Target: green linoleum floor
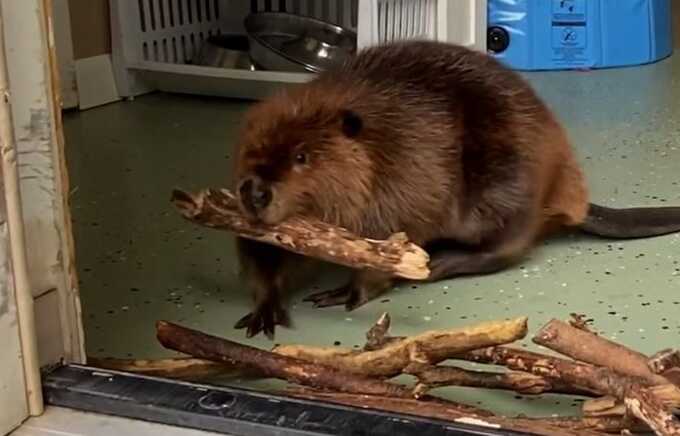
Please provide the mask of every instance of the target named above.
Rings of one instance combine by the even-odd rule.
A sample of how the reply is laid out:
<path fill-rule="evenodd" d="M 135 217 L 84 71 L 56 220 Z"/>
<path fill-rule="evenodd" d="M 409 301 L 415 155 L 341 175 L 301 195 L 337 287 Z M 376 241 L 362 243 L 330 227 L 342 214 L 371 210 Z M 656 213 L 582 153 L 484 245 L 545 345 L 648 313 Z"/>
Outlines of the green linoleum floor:
<path fill-rule="evenodd" d="M 67 114 L 65 121 L 76 245 L 88 352 L 96 356 L 151 358 L 169 355 L 154 340 L 154 321 L 163 318 L 244 342 L 244 332 L 233 330 L 232 324 L 249 310 L 249 292 L 237 279 L 231 235 L 194 226 L 180 219 L 169 203 L 170 190 L 177 186 L 189 189 L 223 185 L 228 178 L 230 145 L 247 103 L 218 99 L 156 94 L 79 113 Z M 413 334 L 427 329 L 455 327 L 480 321 L 528 315 L 532 333 L 551 317 L 566 318 L 571 312 L 587 314 L 601 333 L 649 354 L 680 343 L 680 235 L 617 243 L 580 236 L 564 236 L 541 246 L 519 266 L 491 276 L 459 279 L 423 286 L 405 285 L 350 314 L 341 309 L 314 309 L 300 301 L 305 292 L 292 295 L 291 308 L 295 329 L 278 329 L 276 342 L 352 346 L 362 343 L 365 331 L 384 310 L 392 314 L 394 334 Z M 590 181 L 593 201 L 615 206 L 680 204 L 680 62 L 679 56 L 658 64 L 636 68 L 590 72 L 533 73 L 527 76 L 567 126 Z M 548 415 L 577 413 L 578 402 L 568 397 L 515 398 L 514 394 L 465 389 L 444 389 L 438 393 L 508 414 Z M 279 385 L 271 382 L 251 382 L 246 385 L 262 389 Z M 246 342 L 268 348 L 273 344 L 261 337 Z M 338 280 L 333 274 L 326 275 L 326 286 Z"/>

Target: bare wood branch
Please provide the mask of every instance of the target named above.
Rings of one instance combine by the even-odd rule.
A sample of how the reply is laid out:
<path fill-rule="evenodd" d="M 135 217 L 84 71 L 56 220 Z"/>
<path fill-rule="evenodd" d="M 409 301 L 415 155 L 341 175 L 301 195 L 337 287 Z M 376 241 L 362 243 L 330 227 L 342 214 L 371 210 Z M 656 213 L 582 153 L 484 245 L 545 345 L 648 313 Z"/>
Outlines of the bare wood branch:
<path fill-rule="evenodd" d="M 469 350 L 513 342 L 524 337 L 527 332 L 527 318 L 523 317 L 508 321 L 490 322 L 468 327 L 447 330 L 431 331 L 397 341 L 373 351 L 361 351 L 333 348 L 323 348 L 300 345 L 285 345 L 276 347 L 273 351 L 278 354 L 332 367 L 356 374 L 376 377 L 390 377 L 398 375 L 413 361 L 414 353 L 420 354 L 429 364 L 435 364 Z"/>
<path fill-rule="evenodd" d="M 357 269 L 374 269 L 390 273 L 408 279 L 421 280 L 427 278 L 430 274 L 428 267 L 429 257 L 425 250 L 410 242 L 404 233 L 396 234 L 384 241 L 361 238 L 344 229 L 316 221 L 291 218 L 277 225 L 267 225 L 263 223 L 255 223 L 245 217 L 238 208 L 235 197 L 227 190 L 206 190 L 194 195 L 175 189 L 172 196 L 172 201 L 186 219 L 198 224 L 212 228 L 235 232 L 242 237 L 278 246 L 289 251 Z"/>
<path fill-rule="evenodd" d="M 534 342 L 576 360 L 608 368 L 619 373 L 645 379 L 649 384 L 668 384 L 668 379 L 652 372 L 648 365 L 649 358 L 641 353 L 632 350 L 620 344 L 608 340 L 589 331 L 579 329 L 559 320 L 552 320 L 541 328 L 534 338 Z"/>

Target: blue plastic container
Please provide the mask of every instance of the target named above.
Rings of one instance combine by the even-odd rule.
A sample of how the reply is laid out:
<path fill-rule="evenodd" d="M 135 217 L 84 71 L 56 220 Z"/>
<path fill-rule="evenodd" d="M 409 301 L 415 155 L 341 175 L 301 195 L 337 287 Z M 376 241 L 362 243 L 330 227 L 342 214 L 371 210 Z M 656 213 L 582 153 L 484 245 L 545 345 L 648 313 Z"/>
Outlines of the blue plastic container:
<path fill-rule="evenodd" d="M 637 65 L 655 62 L 672 54 L 671 0 L 488 0 L 489 52 L 510 67 L 521 70 L 542 70 L 600 68 Z"/>

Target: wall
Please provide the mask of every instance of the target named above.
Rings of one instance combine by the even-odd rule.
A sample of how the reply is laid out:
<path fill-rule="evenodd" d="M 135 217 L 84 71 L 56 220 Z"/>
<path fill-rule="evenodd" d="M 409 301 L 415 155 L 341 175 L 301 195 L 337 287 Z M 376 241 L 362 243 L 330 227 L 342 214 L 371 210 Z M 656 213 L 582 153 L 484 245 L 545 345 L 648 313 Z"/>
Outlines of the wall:
<path fill-rule="evenodd" d="M 74 53 L 75 60 L 92 57 L 104 54 L 111 53 L 109 12 L 109 4 L 108 0 L 68 0 L 71 18 L 72 34 Z"/>

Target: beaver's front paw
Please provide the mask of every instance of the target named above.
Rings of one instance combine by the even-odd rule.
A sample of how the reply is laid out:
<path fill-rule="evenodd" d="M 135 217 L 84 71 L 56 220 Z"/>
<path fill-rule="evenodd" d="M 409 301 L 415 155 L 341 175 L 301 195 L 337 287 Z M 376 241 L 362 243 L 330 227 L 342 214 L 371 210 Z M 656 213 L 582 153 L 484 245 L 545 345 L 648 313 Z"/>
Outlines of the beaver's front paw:
<path fill-rule="evenodd" d="M 275 326 L 280 325 L 284 327 L 290 327 L 291 323 L 288 313 L 278 302 L 266 301 L 257 306 L 255 310 L 242 318 L 234 325 L 235 329 L 247 329 L 246 336 L 250 338 L 262 332 L 272 341 L 275 335 Z"/>

